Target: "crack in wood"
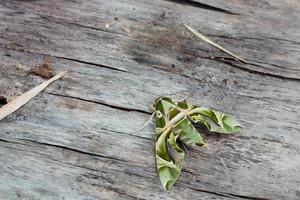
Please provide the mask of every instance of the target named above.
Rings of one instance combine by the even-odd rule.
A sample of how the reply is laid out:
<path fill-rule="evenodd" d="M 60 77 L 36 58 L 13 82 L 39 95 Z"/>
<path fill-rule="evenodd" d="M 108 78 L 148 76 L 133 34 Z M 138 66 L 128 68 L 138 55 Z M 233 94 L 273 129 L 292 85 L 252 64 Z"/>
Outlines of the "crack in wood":
<path fill-rule="evenodd" d="M 44 142 L 41 142 L 33 140 L 23 138 L 19 140 L 30 142 L 33 143 L 40 145 L 44 145 L 47 146 L 54 147 L 71 151 L 76 152 L 82 154 L 88 155 L 94 157 L 98 157 L 108 159 L 114 160 L 122 162 L 126 162 L 126 161 L 121 159 L 105 156 L 98 154 L 90 152 L 77 149 L 61 145 L 48 143 Z M 23 144 L 24 145 L 23 143 L 19 143 L 19 144 Z"/>
<path fill-rule="evenodd" d="M 92 30 L 97 31 L 98 31 L 110 34 L 115 34 L 123 36 L 131 40 L 133 39 L 135 38 L 133 38 L 128 35 L 118 32 L 111 31 L 103 29 L 93 27 L 80 24 L 71 22 L 64 22 L 71 25 L 75 25 L 75 26 L 83 28 Z"/>
<path fill-rule="evenodd" d="M 300 42 L 296 41 L 294 41 L 286 39 L 270 37 L 261 37 L 261 38 L 245 36 L 240 37 L 236 37 L 223 35 L 209 34 L 205 34 L 206 36 L 211 37 L 222 38 L 226 39 L 239 40 L 237 41 L 244 40 L 257 40 L 261 41 L 268 40 L 272 40 L 286 42 L 298 45 L 300 45 Z"/>
<path fill-rule="evenodd" d="M 223 63 L 231 66 L 234 67 L 241 69 L 250 73 L 259 75 L 263 76 L 267 76 L 275 78 L 284 79 L 292 81 L 300 81 L 300 78 L 287 77 L 282 75 L 259 71 L 244 67 L 242 65 L 238 65 L 233 62 L 237 62 L 234 59 L 226 57 L 202 57 L 200 58 L 205 58 L 217 61 L 221 63 Z M 261 68 L 265 68 L 264 66 L 250 62 L 248 62 L 248 65 L 256 66 Z"/>
<path fill-rule="evenodd" d="M 68 98 L 70 98 L 83 101 L 97 104 L 105 106 L 116 109 L 128 112 L 136 112 L 144 114 L 150 115 L 153 113 L 143 110 L 130 108 L 122 107 L 114 105 L 108 104 L 103 102 L 93 101 L 95 100 L 90 100 L 78 97 L 71 96 L 67 95 L 59 94 L 57 93 L 45 92 L 47 94 L 57 96 Z"/>
<path fill-rule="evenodd" d="M 189 188 L 192 190 L 205 193 L 210 194 L 217 195 L 217 196 L 233 198 L 235 199 L 236 198 L 242 199 L 257 200 L 270 200 L 270 199 L 259 197 L 255 197 L 244 195 L 231 193 L 219 192 L 207 190 L 194 188 Z M 180 184 L 180 181 L 179 182 Z"/>
<path fill-rule="evenodd" d="M 47 20 L 49 22 L 53 22 L 62 25 L 72 25 L 77 27 L 91 30 L 96 31 L 97 31 L 110 34 L 114 34 L 126 37 L 126 38 L 131 40 L 135 38 L 133 38 L 128 35 L 124 34 L 120 32 L 117 32 L 106 29 L 98 28 L 90 26 L 77 23 L 73 22 L 66 21 L 65 19 L 59 18 L 56 17 L 51 15 L 49 16 L 42 15 L 39 13 L 33 12 L 38 15 L 43 19 Z"/>
<path fill-rule="evenodd" d="M 287 70 L 296 71 L 294 72 L 299 72 L 300 70 L 288 68 L 281 66 L 276 64 L 263 62 L 259 61 L 252 61 L 252 64 L 251 62 L 249 63 L 255 66 L 261 66 L 261 65 L 253 63 L 254 62 L 262 64 L 269 65 L 282 69 Z"/>
<path fill-rule="evenodd" d="M 205 193 L 212 194 L 223 197 L 232 197 L 232 196 L 226 193 L 220 193 L 212 191 L 204 190 L 202 189 L 190 188 L 192 190 Z"/>
<path fill-rule="evenodd" d="M 6 140 L 0 138 L 0 142 L 8 143 L 12 143 L 10 141 Z"/>
<path fill-rule="evenodd" d="M 55 58 L 67 60 L 76 62 L 80 63 L 94 66 L 109 69 L 111 70 L 123 72 L 130 73 L 129 71 L 113 67 L 101 64 L 89 62 L 87 61 L 83 61 L 78 59 L 66 57 L 54 55 L 49 54 L 40 52 L 36 52 L 31 50 L 27 50 L 22 48 L 16 48 L 10 47 L 4 44 L 1 44 L 0 42 L 0 47 L 4 49 L 6 49 L 19 52 L 32 53 L 37 54 L 43 56 L 47 56 Z"/>
<path fill-rule="evenodd" d="M 240 15 L 239 13 L 235 13 L 231 11 L 221 8 L 217 7 L 207 4 L 206 4 L 191 0 L 164 0 L 167 1 L 179 4 L 184 5 L 190 6 L 207 10 L 217 12 L 228 14 L 235 15 Z"/>
<path fill-rule="evenodd" d="M 70 58 L 66 57 L 56 56 L 51 56 L 53 57 L 61 59 L 63 59 L 76 62 L 80 63 L 94 66 L 108 69 L 116 71 L 124 72 L 129 73 L 129 71 L 117 68 L 112 67 L 105 65 L 95 63 L 84 61 L 77 59 Z"/>
<path fill-rule="evenodd" d="M 242 195 L 230 193 L 224 193 L 227 194 L 231 196 L 237 197 L 242 199 L 255 200 L 271 200 L 271 199 L 259 197 L 255 197 Z"/>

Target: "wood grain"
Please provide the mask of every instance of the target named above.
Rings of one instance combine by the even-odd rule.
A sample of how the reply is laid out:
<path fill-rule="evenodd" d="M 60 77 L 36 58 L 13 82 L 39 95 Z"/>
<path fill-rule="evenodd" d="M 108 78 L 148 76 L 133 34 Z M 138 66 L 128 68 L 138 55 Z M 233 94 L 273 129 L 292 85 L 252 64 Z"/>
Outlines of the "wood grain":
<path fill-rule="evenodd" d="M 227 1 L 219 0 L 211 2 L 203 0 L 191 1 L 154 0 L 88 1 L 4 1 L 0 2 L 0 94 L 9 100 L 44 81 L 41 77 L 31 74 L 31 70 L 47 56 L 52 56 L 54 72 L 71 68 L 70 72 L 21 109 L 0 123 L 0 186 L 0 199 L 300 199 L 300 167 L 299 123 L 300 113 L 300 70 L 299 66 L 300 6 L 297 1 Z M 151 113 L 150 104 L 158 95 L 168 95 L 175 98 L 187 97 L 194 103 L 214 108 L 235 116 L 243 126 L 241 133 L 231 136 L 222 136 L 204 133 L 210 148 L 191 148 L 182 173 L 173 190 L 164 192 L 155 172 L 154 143 L 154 124 L 140 132 L 132 133 L 149 118 Z M 185 30 L 182 23 L 187 23 L 219 43 L 247 60 L 250 64 L 241 64 L 230 59 L 224 54 L 199 41 Z"/>

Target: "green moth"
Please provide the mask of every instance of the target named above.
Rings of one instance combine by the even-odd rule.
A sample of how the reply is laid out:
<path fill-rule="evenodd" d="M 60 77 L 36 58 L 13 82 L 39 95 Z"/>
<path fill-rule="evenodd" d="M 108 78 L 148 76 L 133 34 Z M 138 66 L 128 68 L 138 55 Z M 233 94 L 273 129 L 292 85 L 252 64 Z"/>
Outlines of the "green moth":
<path fill-rule="evenodd" d="M 160 180 L 165 189 L 170 189 L 176 181 L 179 176 L 183 166 L 185 153 L 179 144 L 203 146 L 206 144 L 200 133 L 196 129 L 193 125 L 193 123 L 198 123 L 204 125 L 209 131 L 228 134 L 238 132 L 241 127 L 233 118 L 220 112 L 211 109 L 188 104 L 185 100 L 179 101 L 174 101 L 173 99 L 166 97 L 159 97 L 155 101 L 153 106 L 156 114 L 156 155 L 157 169 Z"/>

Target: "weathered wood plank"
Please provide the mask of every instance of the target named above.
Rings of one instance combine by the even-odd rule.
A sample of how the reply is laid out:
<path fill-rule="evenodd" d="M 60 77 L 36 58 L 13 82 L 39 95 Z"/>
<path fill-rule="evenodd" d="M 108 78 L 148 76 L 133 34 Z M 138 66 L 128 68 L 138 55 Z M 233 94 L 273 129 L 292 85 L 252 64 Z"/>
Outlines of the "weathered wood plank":
<path fill-rule="evenodd" d="M 10 98 L 27 90 L 41 82 L 41 78 L 28 74 L 31 68 L 41 61 L 44 55 L 54 55 L 55 71 L 72 68 L 68 74 L 23 108 L 0 123 L 0 173 L 3 178 L 0 182 L 0 198 L 7 199 L 136 199 L 229 199 L 233 198 L 264 199 L 299 199 L 300 151 L 299 138 L 300 125 L 298 121 L 300 105 L 298 57 L 300 26 L 298 13 L 300 9 L 298 1 L 279 2 L 251 1 L 240 1 L 228 2 L 220 0 L 212 2 L 197 0 L 203 4 L 198 6 L 170 1 L 124 1 L 102 1 L 1 1 L 0 12 L 0 94 Z M 162 94 L 180 98 L 188 95 L 195 103 L 215 108 L 236 116 L 244 127 L 240 134 L 230 137 L 205 135 L 211 147 L 192 149 L 180 178 L 171 192 L 164 192 L 155 173 L 153 124 L 138 134 L 131 132 L 148 119 L 150 111 L 149 106 L 155 97 Z M 225 55 L 195 39 L 183 29 L 182 23 L 189 23 L 224 46 L 251 61 L 252 65 L 243 65 L 233 62 L 227 64 L 214 59 Z M 235 14 L 227 13 L 204 5 L 225 9 Z M 290 22 L 292 16 L 296 21 Z"/>
<path fill-rule="evenodd" d="M 150 55 L 156 57 L 156 64 L 166 65 L 165 61 L 178 62 L 183 65 L 188 65 L 182 60 L 189 56 L 201 56 L 206 58 L 215 57 L 224 57 L 224 55 L 191 37 L 182 26 L 182 23 L 188 23 L 208 35 L 214 35 L 220 44 L 230 47 L 251 63 L 251 65 L 234 65 L 253 71 L 280 76 L 298 79 L 300 74 L 298 63 L 299 36 L 300 22 L 298 13 L 300 9 L 298 3 L 282 5 L 282 10 L 276 7 L 272 9 L 265 9 L 240 3 L 240 8 L 242 4 L 251 14 L 239 15 L 232 15 L 213 12 L 211 10 L 199 9 L 182 5 L 167 1 L 139 1 L 133 4 L 129 1 L 111 3 L 111 1 L 101 1 L 101 6 L 97 6 L 99 2 L 95 1 L 87 2 L 83 6 L 75 2 L 47 1 L 25 2 L 11 1 L 3 3 L 1 19 L 3 36 L 0 41 L 3 46 L 31 51 L 36 51 L 58 56 L 71 58 L 100 64 L 117 66 L 113 58 L 118 58 L 135 66 L 141 64 L 132 61 L 137 55 L 146 57 Z M 110 24 L 109 28 L 105 28 L 106 24 Z M 296 19 L 291 22 L 290 17 Z M 9 25 L 11 29 L 6 29 Z M 164 55 L 163 59 L 159 55 Z M 171 63 L 167 63 L 170 68 Z M 30 27 L 39 27 L 34 29 Z M 273 31 L 278 29 L 282 31 Z"/>
<path fill-rule="evenodd" d="M 112 70 L 69 61 L 62 59 L 55 59 L 55 66 L 65 68 L 71 64 L 75 68 L 55 87 L 64 89 L 56 89 L 55 93 L 66 97 L 43 95 L 14 115 L 8 118 L 1 127 L 1 139 L 9 140 L 22 139 L 66 147 L 133 163 L 141 174 L 147 174 L 151 177 L 155 177 L 155 166 L 153 156 L 153 135 L 153 126 L 148 127 L 140 133 L 135 133 L 135 137 L 130 136 L 130 132 L 147 120 L 148 114 L 129 110 L 134 108 L 131 104 L 145 101 L 141 105 L 141 111 L 147 111 L 147 102 L 159 94 L 158 87 L 166 91 L 174 91 L 180 83 L 191 82 L 185 86 L 197 85 L 198 81 L 173 74 L 167 83 L 155 84 L 161 79 L 165 79 L 170 75 L 162 71 L 158 73 L 148 69 L 137 74 L 129 73 L 125 77 L 123 72 L 113 72 L 117 76 L 113 78 L 109 74 Z M 216 93 L 210 93 L 210 100 L 203 94 L 193 93 L 196 98 L 208 105 L 232 112 L 240 118 L 245 126 L 240 136 L 215 138 L 208 135 L 208 141 L 212 147 L 208 149 L 195 149 L 188 159 L 185 169 L 179 181 L 189 185 L 194 189 L 206 190 L 223 194 L 227 193 L 245 196 L 271 198 L 296 198 L 297 192 L 299 157 L 298 132 L 299 124 L 296 120 L 299 114 L 290 112 L 293 107 L 297 109 L 297 99 L 291 99 L 286 106 L 286 99 L 273 96 L 258 98 L 241 95 L 238 99 L 240 106 L 234 107 L 229 103 L 235 94 L 229 94 L 221 100 Z M 19 84 L 11 90 L 21 92 L 41 80 L 33 76 L 26 76 L 32 64 L 38 62 L 38 55 L 7 50 L 3 51 L 9 55 L 2 64 L 1 72 L 3 84 L 9 83 L 9 76 Z M 274 91 L 278 90 L 277 82 L 280 81 L 280 88 L 284 88 L 287 94 L 294 95 L 293 87 L 295 83 L 243 72 L 238 69 L 233 69 L 240 72 L 227 72 L 236 78 L 227 77 L 231 85 L 235 81 L 241 82 L 246 80 L 238 79 L 239 76 L 244 77 L 253 78 L 252 82 L 257 84 L 250 87 L 246 83 L 240 87 L 239 92 L 248 94 L 251 89 L 253 94 L 265 87 L 264 82 L 269 83 L 268 90 Z M 136 98 L 132 98 L 125 103 L 120 97 L 132 96 L 136 95 L 136 91 L 130 91 L 131 86 L 137 84 L 127 80 L 135 80 L 148 83 L 147 88 Z M 216 79 L 216 81 L 208 81 L 201 86 L 214 91 L 225 92 L 223 80 Z M 294 190 L 289 184 L 285 192 L 282 185 L 277 182 L 294 183 Z M 72 95 L 76 98 L 84 98 L 100 103 L 94 103 L 73 99 Z M 294 163 L 286 173 L 283 163 Z M 96 97 L 88 95 L 97 92 L 107 94 Z M 100 104 L 105 104 L 121 107 L 117 110 Z M 127 95 L 117 94 L 121 86 L 124 91 Z M 12 64 L 20 62 L 16 58 L 22 59 L 22 67 Z M 106 86 L 99 89 L 97 83 L 102 83 Z M 155 81 L 146 81 L 149 77 L 155 77 Z M 53 93 L 53 87 L 48 89 L 46 93 Z M 268 93 L 264 90 L 265 95 L 278 95 L 275 93 Z M 121 78 L 120 84 L 116 83 L 117 77 Z M 154 179 L 153 185 L 159 184 L 157 179 Z M 156 91 L 157 93 L 149 95 L 147 93 Z M 286 175 L 292 172 L 293 176 Z M 112 95 L 111 90 L 115 91 Z"/>

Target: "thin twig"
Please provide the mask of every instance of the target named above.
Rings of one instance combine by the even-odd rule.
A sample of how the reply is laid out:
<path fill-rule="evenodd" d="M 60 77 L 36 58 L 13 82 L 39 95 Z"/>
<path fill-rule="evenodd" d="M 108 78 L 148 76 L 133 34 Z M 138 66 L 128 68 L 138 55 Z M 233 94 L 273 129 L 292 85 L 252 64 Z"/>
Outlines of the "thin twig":
<path fill-rule="evenodd" d="M 184 25 L 186 28 L 196 36 L 204 41 L 209 44 L 230 55 L 236 59 L 244 63 L 248 63 L 247 61 L 243 59 L 229 51 L 224 48 L 211 40 L 207 37 L 200 33 L 198 31 L 191 27 L 187 25 Z"/>

